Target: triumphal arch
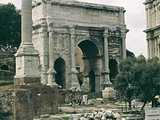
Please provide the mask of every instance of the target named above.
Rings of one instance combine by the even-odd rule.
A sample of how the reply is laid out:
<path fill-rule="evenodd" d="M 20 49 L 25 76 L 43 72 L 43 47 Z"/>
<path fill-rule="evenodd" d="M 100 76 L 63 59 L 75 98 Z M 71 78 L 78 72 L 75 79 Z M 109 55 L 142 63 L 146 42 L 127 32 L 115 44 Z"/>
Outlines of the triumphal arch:
<path fill-rule="evenodd" d="M 81 88 L 82 91 L 86 91 L 93 92 L 97 93 L 104 89 L 105 86 L 110 85 L 112 80 L 118 72 L 118 61 L 126 57 L 126 51 L 125 40 L 127 31 L 124 19 L 124 15 L 125 11 L 123 7 L 116 7 L 98 4 L 89 3 L 76 1 L 77 0 L 35 0 L 32 5 L 32 18 L 33 22 L 32 39 L 33 44 L 36 50 L 38 51 L 40 59 L 40 65 L 39 67 L 41 75 L 41 84 L 52 85 L 50 86 L 57 84 L 63 88 L 68 89 L 77 88 Z"/>

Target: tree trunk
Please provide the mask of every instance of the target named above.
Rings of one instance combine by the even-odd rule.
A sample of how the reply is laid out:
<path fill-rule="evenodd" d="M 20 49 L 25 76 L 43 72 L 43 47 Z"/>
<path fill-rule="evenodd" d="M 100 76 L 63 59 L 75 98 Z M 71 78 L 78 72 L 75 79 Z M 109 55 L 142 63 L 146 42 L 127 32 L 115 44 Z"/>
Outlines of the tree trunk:
<path fill-rule="evenodd" d="M 132 102 L 130 101 L 128 101 L 129 105 L 129 110 L 133 109 L 132 108 Z"/>
<path fill-rule="evenodd" d="M 147 102 L 146 100 L 143 104 L 143 107 L 142 105 L 141 110 L 143 110 Z"/>

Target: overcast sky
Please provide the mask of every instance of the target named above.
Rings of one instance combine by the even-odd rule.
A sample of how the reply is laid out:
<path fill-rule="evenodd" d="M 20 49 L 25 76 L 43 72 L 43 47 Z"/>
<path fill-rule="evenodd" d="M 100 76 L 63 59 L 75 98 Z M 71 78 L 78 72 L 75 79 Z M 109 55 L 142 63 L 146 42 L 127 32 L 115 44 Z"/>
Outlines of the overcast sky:
<path fill-rule="evenodd" d="M 137 55 L 135 56 L 142 54 L 146 56 L 147 56 L 147 44 L 145 38 L 145 33 L 142 31 L 146 29 L 145 10 L 143 3 L 144 0 L 79 0 L 82 1 L 95 3 L 104 4 L 112 5 L 121 6 L 125 7 L 126 11 L 126 24 L 128 29 L 130 30 L 128 34 L 126 39 L 127 49 L 131 50 L 132 51 Z M 19 9 L 21 6 L 21 0 L 0 0 L 0 3 L 6 3 L 10 2 L 14 3 Z"/>

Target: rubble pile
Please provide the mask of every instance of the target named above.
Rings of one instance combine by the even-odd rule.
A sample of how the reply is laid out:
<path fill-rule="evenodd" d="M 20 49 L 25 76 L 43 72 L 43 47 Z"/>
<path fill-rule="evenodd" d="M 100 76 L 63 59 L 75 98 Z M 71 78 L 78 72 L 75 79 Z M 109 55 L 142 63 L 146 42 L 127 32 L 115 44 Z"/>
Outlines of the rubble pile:
<path fill-rule="evenodd" d="M 120 120 L 121 118 L 120 114 L 119 113 L 115 113 L 111 111 L 99 110 L 101 111 L 96 111 L 92 113 L 86 113 L 81 116 L 79 120 L 109 120 L 107 119 L 114 120 Z"/>

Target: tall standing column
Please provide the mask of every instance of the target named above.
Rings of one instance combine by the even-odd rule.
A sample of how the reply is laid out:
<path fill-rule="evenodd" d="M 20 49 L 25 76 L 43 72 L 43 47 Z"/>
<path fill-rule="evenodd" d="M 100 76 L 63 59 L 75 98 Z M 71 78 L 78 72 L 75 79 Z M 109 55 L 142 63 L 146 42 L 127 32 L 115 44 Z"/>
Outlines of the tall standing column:
<path fill-rule="evenodd" d="M 31 45 L 32 43 L 32 0 L 22 0 L 22 44 L 27 45 Z"/>
<path fill-rule="evenodd" d="M 108 28 L 106 28 L 104 32 L 104 50 L 105 64 L 104 73 L 105 75 L 104 86 L 108 86 L 112 85 L 112 84 L 109 77 L 109 72 L 110 74 L 109 67 L 109 55 L 108 48 L 109 50 L 108 45 L 108 36 L 109 32 L 108 34 Z"/>
<path fill-rule="evenodd" d="M 16 56 L 16 77 L 15 75 L 16 80 L 16 84 L 19 85 L 29 85 L 35 83 L 40 83 L 40 79 L 39 64 L 39 55 L 38 53 L 33 46 L 32 39 L 32 0 L 22 0 L 22 35 L 22 40 L 21 45 L 18 50 L 15 56 Z"/>
<path fill-rule="evenodd" d="M 104 35 L 104 50 L 105 64 L 105 68 L 104 75 L 105 73 L 104 87 L 105 87 L 103 91 L 102 89 L 102 97 L 105 99 L 113 99 L 114 97 L 114 89 L 112 88 L 112 84 L 109 77 L 109 55 L 108 48 L 109 50 L 108 45 L 108 36 L 109 38 L 108 33 L 108 28 L 105 28 Z"/>
<path fill-rule="evenodd" d="M 76 70 L 75 61 L 75 43 L 76 37 L 75 28 L 73 25 L 70 29 L 70 40 L 71 54 L 71 80 L 72 78 L 71 82 L 72 80 L 71 85 L 71 89 L 75 89 L 80 90 L 80 87 L 77 76 L 78 71 Z"/>
<path fill-rule="evenodd" d="M 147 47 L 148 53 L 148 58 L 150 58 L 150 40 L 148 38 L 147 43 L 148 49 Z"/>
<path fill-rule="evenodd" d="M 124 60 L 126 57 L 126 30 L 124 29 L 125 30 L 121 31 L 122 45 L 122 54 Z"/>
<path fill-rule="evenodd" d="M 47 85 L 52 86 L 53 86 L 57 85 L 55 81 L 55 74 L 56 72 L 54 68 L 54 49 L 53 51 L 54 47 L 54 42 L 53 44 L 54 40 L 54 36 L 52 30 L 49 30 L 49 66 L 48 77 L 48 81 Z"/>
<path fill-rule="evenodd" d="M 41 60 L 40 58 L 41 66 L 41 83 L 45 85 L 47 84 L 48 80 L 48 73 L 47 75 L 48 70 L 48 66 L 49 62 L 48 64 L 49 59 L 48 61 L 49 51 L 48 47 L 49 43 L 48 34 L 47 24 L 46 20 L 42 20 L 41 23 L 41 27 L 40 31 L 41 30 L 39 35 L 40 35 L 41 40 L 43 45 L 42 54 L 40 56 Z"/>

